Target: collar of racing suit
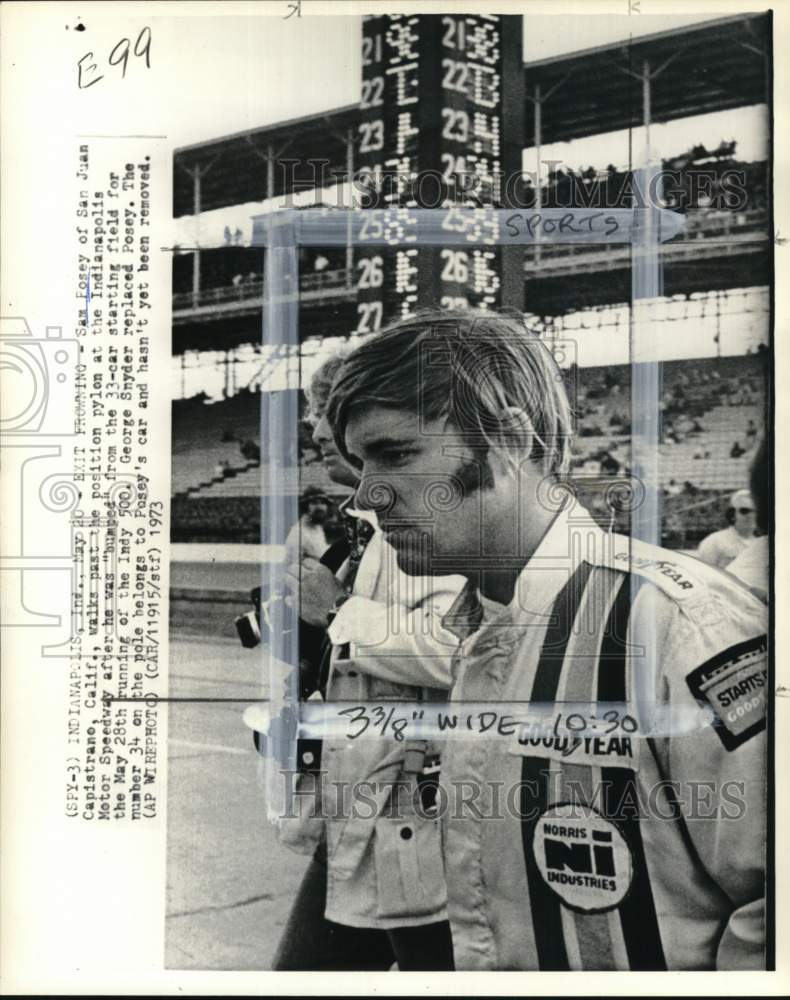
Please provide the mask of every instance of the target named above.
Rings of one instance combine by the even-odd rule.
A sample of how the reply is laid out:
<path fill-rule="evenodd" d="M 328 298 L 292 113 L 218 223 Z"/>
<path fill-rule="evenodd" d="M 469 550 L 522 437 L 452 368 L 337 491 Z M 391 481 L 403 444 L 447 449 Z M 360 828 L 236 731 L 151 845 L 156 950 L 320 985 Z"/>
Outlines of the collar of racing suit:
<path fill-rule="evenodd" d="M 629 540 L 623 536 L 608 534 L 601 529 L 585 507 L 569 498 L 554 518 L 535 551 L 519 574 L 511 602 L 489 621 L 486 628 L 466 638 L 462 645 L 463 656 L 479 656 L 493 650 L 505 652 L 522 639 L 524 626 L 532 621 L 536 623 L 544 619 L 561 589 L 581 563 L 586 560 L 599 565 L 610 563 L 614 555 Z"/>

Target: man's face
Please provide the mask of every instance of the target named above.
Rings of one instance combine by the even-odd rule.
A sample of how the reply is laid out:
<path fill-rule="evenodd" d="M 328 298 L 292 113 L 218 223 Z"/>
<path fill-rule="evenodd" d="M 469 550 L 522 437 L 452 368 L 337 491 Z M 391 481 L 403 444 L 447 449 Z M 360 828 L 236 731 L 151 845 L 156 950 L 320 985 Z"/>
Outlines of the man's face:
<path fill-rule="evenodd" d="M 316 498 L 308 501 L 307 512 L 309 520 L 314 524 L 321 524 L 325 522 L 327 518 L 329 510 L 327 501 L 321 498 Z"/>
<path fill-rule="evenodd" d="M 421 422 L 415 412 L 371 406 L 353 410 L 346 428 L 345 441 L 349 453 L 363 463 L 356 504 L 363 509 L 375 510 L 388 542 L 395 548 L 401 569 L 413 575 L 442 575 L 465 572 L 480 567 L 481 557 L 496 558 L 498 514 L 504 501 L 494 486 L 484 448 L 476 450 L 465 444 L 460 434 L 442 419 Z"/>
<path fill-rule="evenodd" d="M 323 464 L 331 480 L 339 485 L 356 486 L 359 478 L 358 473 L 340 455 L 335 444 L 331 428 L 325 415 L 321 416 L 316 415 L 311 418 L 314 427 L 312 437 L 313 441 L 321 452 Z"/>
<path fill-rule="evenodd" d="M 748 536 L 754 534 L 756 527 L 756 519 L 754 507 L 750 502 L 742 501 L 735 507 L 735 525 L 736 529 L 741 535 Z"/>

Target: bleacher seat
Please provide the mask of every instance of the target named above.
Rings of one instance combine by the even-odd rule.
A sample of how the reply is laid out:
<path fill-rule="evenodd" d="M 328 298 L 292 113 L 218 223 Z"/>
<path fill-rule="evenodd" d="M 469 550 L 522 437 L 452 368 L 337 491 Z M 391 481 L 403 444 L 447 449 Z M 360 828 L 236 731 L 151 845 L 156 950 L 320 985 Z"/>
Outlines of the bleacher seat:
<path fill-rule="evenodd" d="M 691 483 L 695 493 L 666 498 L 663 518 L 665 535 L 689 544 L 723 520 L 721 505 L 732 490 L 746 485 L 756 437 L 745 434 L 750 419 L 760 429 L 764 420 L 764 359 L 759 355 L 670 362 L 663 364 L 664 440 L 659 447 L 660 485 Z M 173 403 L 173 541 L 260 541 L 260 500 L 262 475 L 260 464 L 241 455 L 240 441 L 260 442 L 260 395 L 246 390 L 227 400 L 207 405 L 200 398 Z M 630 435 L 627 427 L 611 420 L 616 415 L 630 422 L 631 373 L 628 365 L 573 370 L 571 394 L 577 414 L 572 473 L 594 479 L 586 499 L 594 509 L 605 488 L 606 474 L 601 472 L 600 455 L 607 451 L 626 472 L 630 463 Z M 310 431 L 301 421 L 298 430 L 300 453 L 305 457 L 298 471 L 273 473 L 273 478 L 288 490 L 317 485 L 338 498 L 345 494 L 331 483 L 320 460 L 306 458 L 310 453 Z M 680 428 L 681 441 L 670 444 L 666 430 L 673 424 Z M 736 439 L 747 452 L 733 459 L 730 452 Z M 627 515 L 617 514 L 616 528 L 627 531 Z M 703 432 L 688 433 L 693 419 L 699 419 Z M 230 464 L 221 476 L 216 471 L 222 460 Z M 223 432 L 231 431 L 235 440 L 222 442 Z"/>

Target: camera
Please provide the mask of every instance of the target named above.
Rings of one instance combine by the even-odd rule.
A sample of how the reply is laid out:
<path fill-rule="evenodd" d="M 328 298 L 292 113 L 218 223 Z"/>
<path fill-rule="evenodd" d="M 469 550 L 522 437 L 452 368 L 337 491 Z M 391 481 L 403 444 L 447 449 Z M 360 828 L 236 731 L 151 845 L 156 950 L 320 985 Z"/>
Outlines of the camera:
<path fill-rule="evenodd" d="M 2 389 L 3 411 L 0 420 L 0 430 L 5 435 L 47 434 L 61 436 L 75 434 L 84 420 L 84 402 L 81 419 L 79 413 L 80 381 L 84 382 L 84 366 L 78 365 L 78 346 L 75 340 L 62 338 L 62 327 L 47 327 L 45 338 L 34 337 L 24 317 L 5 317 L 0 320 L 0 368 L 3 372 Z M 78 390 L 76 408 L 73 388 Z M 84 401 L 85 387 L 83 383 L 82 396 Z"/>
<path fill-rule="evenodd" d="M 235 620 L 235 625 L 243 648 L 254 648 L 262 642 L 261 621 L 261 587 L 256 587 L 251 590 L 250 594 L 253 605 L 253 610 L 239 616 Z"/>
<path fill-rule="evenodd" d="M 299 618 L 298 624 L 299 674 L 299 695 L 302 700 L 306 700 L 318 690 L 322 695 L 328 669 L 329 652 L 331 648 L 325 627 L 312 625 Z M 235 620 L 236 629 L 242 646 L 249 649 L 256 648 L 262 641 L 272 645 L 272 638 L 266 612 L 262 612 L 262 592 L 259 586 L 252 589 L 250 593 L 253 610 L 239 616 Z M 280 594 L 268 600 L 266 606 L 273 606 L 276 601 L 284 599 Z"/>

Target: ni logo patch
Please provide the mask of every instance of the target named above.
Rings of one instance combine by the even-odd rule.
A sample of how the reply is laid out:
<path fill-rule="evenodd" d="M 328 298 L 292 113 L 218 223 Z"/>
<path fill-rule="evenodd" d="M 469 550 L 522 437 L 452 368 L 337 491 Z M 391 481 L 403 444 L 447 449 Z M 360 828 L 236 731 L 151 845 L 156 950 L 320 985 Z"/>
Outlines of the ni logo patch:
<path fill-rule="evenodd" d="M 552 805 L 538 818 L 533 837 L 533 852 L 535 861 L 543 879 L 564 904 L 572 909 L 587 913 L 603 912 L 618 907 L 629 891 L 633 877 L 633 863 L 630 847 L 617 826 L 592 808 L 571 803 Z"/>
<path fill-rule="evenodd" d="M 767 636 L 761 636 L 733 646 L 713 658 L 692 672 L 687 678 L 689 688 L 698 701 L 707 702 L 715 713 L 714 729 L 727 751 L 736 749 L 765 727 L 767 675 Z"/>

